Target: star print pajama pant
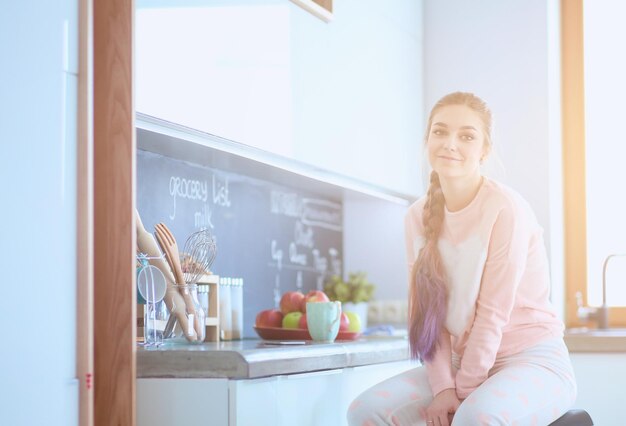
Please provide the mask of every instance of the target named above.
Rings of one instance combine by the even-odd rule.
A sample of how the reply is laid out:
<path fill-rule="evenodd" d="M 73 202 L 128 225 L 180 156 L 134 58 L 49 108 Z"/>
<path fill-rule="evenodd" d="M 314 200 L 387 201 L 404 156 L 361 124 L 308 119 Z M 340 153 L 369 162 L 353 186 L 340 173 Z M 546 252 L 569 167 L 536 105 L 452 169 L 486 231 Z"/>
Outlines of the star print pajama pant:
<path fill-rule="evenodd" d="M 565 413 L 575 401 L 577 390 L 574 375 L 568 352 L 562 338 L 554 338 L 542 342 L 526 350 L 514 355 L 498 357 L 486 380 L 462 402 L 454 416 L 451 426 L 496 425 L 547 425 Z M 367 426 L 390 425 L 397 426 L 426 425 L 423 412 L 433 399 L 425 368 L 420 366 L 386 380 L 365 391 L 352 402 L 347 414 L 349 426 Z M 458 362 L 453 362 L 454 370 L 458 369 Z"/>

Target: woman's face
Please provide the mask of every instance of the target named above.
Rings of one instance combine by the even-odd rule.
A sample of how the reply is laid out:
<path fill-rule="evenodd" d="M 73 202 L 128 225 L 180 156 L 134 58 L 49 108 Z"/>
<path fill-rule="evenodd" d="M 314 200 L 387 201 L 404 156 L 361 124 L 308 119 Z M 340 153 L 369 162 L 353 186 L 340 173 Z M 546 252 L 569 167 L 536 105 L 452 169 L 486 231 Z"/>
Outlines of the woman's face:
<path fill-rule="evenodd" d="M 463 105 L 450 105 L 441 108 L 434 114 L 427 141 L 429 161 L 433 170 L 437 172 L 441 178 L 471 178 L 480 173 L 479 169 L 481 158 L 487 154 L 487 149 L 483 132 L 484 125 L 479 115 L 467 106 Z"/>

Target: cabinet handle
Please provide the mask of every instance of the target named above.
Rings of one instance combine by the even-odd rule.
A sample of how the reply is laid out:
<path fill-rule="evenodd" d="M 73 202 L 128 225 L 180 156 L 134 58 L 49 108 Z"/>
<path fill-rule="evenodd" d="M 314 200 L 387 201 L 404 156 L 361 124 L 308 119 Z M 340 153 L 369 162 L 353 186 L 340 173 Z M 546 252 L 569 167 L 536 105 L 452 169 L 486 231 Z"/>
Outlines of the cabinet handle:
<path fill-rule="evenodd" d="M 292 374 L 281 376 L 289 379 L 295 379 L 307 377 L 325 376 L 339 374 L 343 372 L 343 369 L 332 369 L 328 370 L 324 370 L 311 372 Z"/>

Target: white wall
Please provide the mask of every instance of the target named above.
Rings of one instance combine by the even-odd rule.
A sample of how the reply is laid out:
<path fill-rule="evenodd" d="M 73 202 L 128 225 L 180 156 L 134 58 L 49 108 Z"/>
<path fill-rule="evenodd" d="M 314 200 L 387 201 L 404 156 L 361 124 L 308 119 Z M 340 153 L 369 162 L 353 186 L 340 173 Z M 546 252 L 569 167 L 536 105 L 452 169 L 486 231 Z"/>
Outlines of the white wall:
<path fill-rule="evenodd" d="M 0 402 L 0 423 L 8 425 L 73 425 L 78 423 L 78 384 L 76 377 L 76 175 L 77 0 L 67 0 L 63 2 L 2 2 L 0 17 L 0 147 L 0 197 L 2 204 L 0 211 L 0 263 L 2 271 L 2 344 L 0 352 L 0 383 L 2 387 Z"/>
<path fill-rule="evenodd" d="M 386 188 L 412 195 L 419 194 L 419 136 L 422 130 L 422 65 L 421 0 L 396 0 L 392 3 L 370 0 L 345 0 L 334 2 L 332 23 L 325 23 L 295 4 L 285 0 L 186 0 L 181 3 L 170 0 L 141 0 L 136 16 L 137 111 L 305 162 Z"/>
<path fill-rule="evenodd" d="M 377 286 L 374 295 L 374 300 L 407 300 L 408 293 L 407 288 L 408 283 L 407 262 L 404 238 L 404 217 L 407 207 L 369 196 L 352 193 L 344 195 L 344 274 L 346 279 L 349 272 L 363 271 L 367 272 L 369 280 Z"/>
<path fill-rule="evenodd" d="M 560 101 L 558 69 L 560 56 L 558 42 L 559 15 L 558 2 L 554 0 L 512 0 L 504 2 L 496 0 L 478 0 L 470 2 L 459 0 L 425 0 L 424 5 L 424 113 L 428 114 L 433 104 L 444 94 L 458 90 L 474 92 L 490 105 L 495 118 L 494 147 L 502 161 L 505 173 L 495 177 L 519 191 L 532 205 L 545 232 L 544 237 L 553 261 L 553 300 L 562 313 L 563 287 L 561 238 L 562 230 L 560 172 Z"/>

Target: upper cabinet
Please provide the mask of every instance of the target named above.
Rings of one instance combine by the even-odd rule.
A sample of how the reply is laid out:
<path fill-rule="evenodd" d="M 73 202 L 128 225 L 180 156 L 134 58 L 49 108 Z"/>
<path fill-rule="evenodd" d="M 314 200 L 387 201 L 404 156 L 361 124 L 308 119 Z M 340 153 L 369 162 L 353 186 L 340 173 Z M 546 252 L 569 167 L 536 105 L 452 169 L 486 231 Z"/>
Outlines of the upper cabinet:
<path fill-rule="evenodd" d="M 136 111 L 253 147 L 398 193 L 413 197 L 420 192 L 423 115 L 422 100 L 422 2 L 406 0 L 383 4 L 372 0 L 343 0 L 332 5 L 332 22 L 318 19 L 294 1 L 279 0 L 215 1 L 189 0 L 181 7 L 179 2 L 138 1 L 136 15 Z"/>

